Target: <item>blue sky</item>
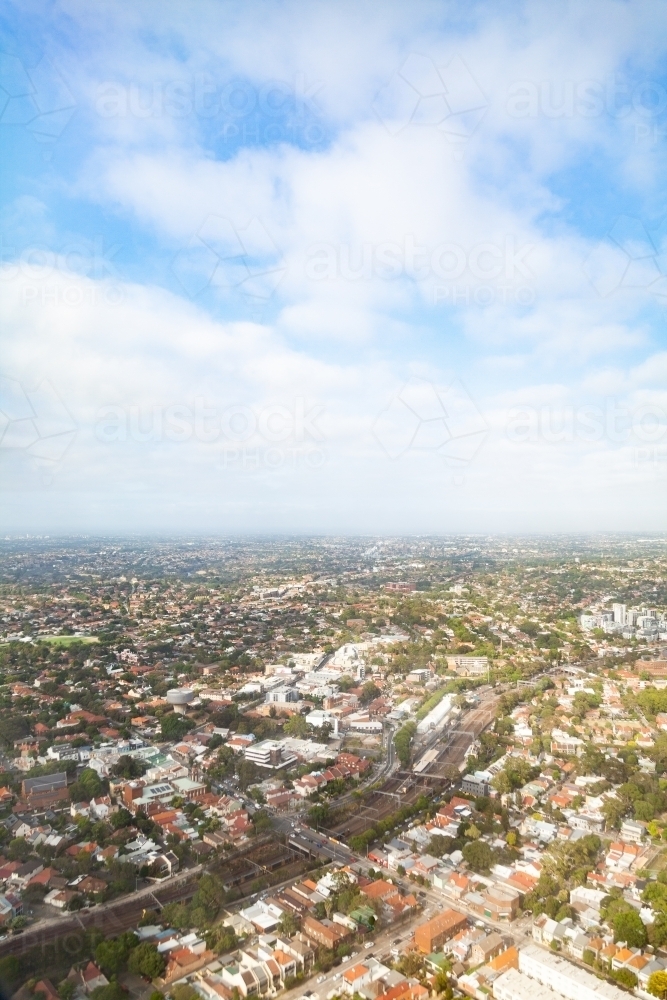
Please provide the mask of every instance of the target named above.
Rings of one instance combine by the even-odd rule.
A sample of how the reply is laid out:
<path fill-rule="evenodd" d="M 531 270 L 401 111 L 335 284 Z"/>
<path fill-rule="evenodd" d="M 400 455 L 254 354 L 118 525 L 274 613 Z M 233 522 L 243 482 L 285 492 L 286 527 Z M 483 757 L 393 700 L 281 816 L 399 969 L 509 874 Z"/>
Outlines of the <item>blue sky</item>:
<path fill-rule="evenodd" d="M 667 25 L 658 2 L 518 3 L 287 3 L 22 3 L 3 5 L 0 44 L 1 235 L 0 508 L 7 532 L 220 531 L 439 531 L 664 530 L 667 480 L 667 207 L 664 190 L 667 137 Z"/>

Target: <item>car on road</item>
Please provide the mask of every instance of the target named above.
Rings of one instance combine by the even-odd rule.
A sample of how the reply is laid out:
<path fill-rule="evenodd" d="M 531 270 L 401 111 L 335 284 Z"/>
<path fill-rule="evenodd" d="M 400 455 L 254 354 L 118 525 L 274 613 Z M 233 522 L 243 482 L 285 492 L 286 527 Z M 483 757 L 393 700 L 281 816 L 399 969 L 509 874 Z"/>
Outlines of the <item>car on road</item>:
<path fill-rule="evenodd" d="M 316 980 L 317 984 L 319 984 L 325 981 L 326 979 L 326 975 L 319 975 Z"/>
<path fill-rule="evenodd" d="M 333 977 L 333 981 L 337 981 L 338 980 L 342 977 L 342 973 L 336 973 Z"/>
<path fill-rule="evenodd" d="M 372 947 L 374 947 L 374 943 L 373 941 L 369 941 L 364 944 L 364 949 L 369 949 Z"/>

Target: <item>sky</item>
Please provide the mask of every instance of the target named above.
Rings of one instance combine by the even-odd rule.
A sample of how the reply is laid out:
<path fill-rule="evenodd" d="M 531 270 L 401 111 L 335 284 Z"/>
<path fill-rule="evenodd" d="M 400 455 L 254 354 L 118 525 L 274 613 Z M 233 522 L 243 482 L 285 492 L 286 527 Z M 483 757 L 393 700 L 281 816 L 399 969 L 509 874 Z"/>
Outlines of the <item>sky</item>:
<path fill-rule="evenodd" d="M 0 526 L 3 533 L 335 533 L 662 531 L 667 527 L 667 228 L 667 20 L 661 0 L 434 2 L 168 2 L 4 1 L 0 11 Z"/>

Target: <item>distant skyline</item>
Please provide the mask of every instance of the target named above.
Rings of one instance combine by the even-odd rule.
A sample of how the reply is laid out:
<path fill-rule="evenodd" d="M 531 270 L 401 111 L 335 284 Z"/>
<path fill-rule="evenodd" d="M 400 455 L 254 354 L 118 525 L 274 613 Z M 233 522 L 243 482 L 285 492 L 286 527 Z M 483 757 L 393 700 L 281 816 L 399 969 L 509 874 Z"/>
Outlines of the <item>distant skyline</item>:
<path fill-rule="evenodd" d="M 283 3 L 100 3 L 9 1 L 0 15 L 0 521 L 3 534 L 267 535 L 654 532 L 667 530 L 667 23 L 660 2 L 516 3 Z"/>

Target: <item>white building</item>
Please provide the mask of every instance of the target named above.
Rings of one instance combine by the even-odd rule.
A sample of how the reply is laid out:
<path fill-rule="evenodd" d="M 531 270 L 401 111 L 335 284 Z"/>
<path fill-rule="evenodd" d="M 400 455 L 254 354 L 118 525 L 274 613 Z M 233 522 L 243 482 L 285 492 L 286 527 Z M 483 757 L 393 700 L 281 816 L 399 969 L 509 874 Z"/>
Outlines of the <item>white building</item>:
<path fill-rule="evenodd" d="M 247 746 L 244 752 L 245 759 L 253 762 L 261 767 L 274 770 L 292 766 L 297 763 L 296 755 L 286 750 L 281 742 L 272 740 L 264 740 L 258 743 Z"/>
<path fill-rule="evenodd" d="M 494 997 L 498 1000 L 535 1000 L 537 992 L 536 983 L 551 990 L 550 1000 L 557 1000 L 553 993 L 568 1000 L 612 1000 L 627 1000 L 627 994 L 617 987 L 601 980 L 592 974 L 558 956 L 531 944 L 519 951 L 519 968 L 520 980 L 506 980 L 507 972 L 494 982 Z M 526 984 L 531 988 L 528 996 L 525 991 Z M 497 991 L 502 979 L 501 992 Z"/>
<path fill-rule="evenodd" d="M 482 656 L 476 656 L 456 655 L 454 656 L 447 656 L 448 669 L 453 670 L 459 674 L 466 676 L 481 676 L 488 673 L 489 667 L 489 662 L 488 657 Z"/>

